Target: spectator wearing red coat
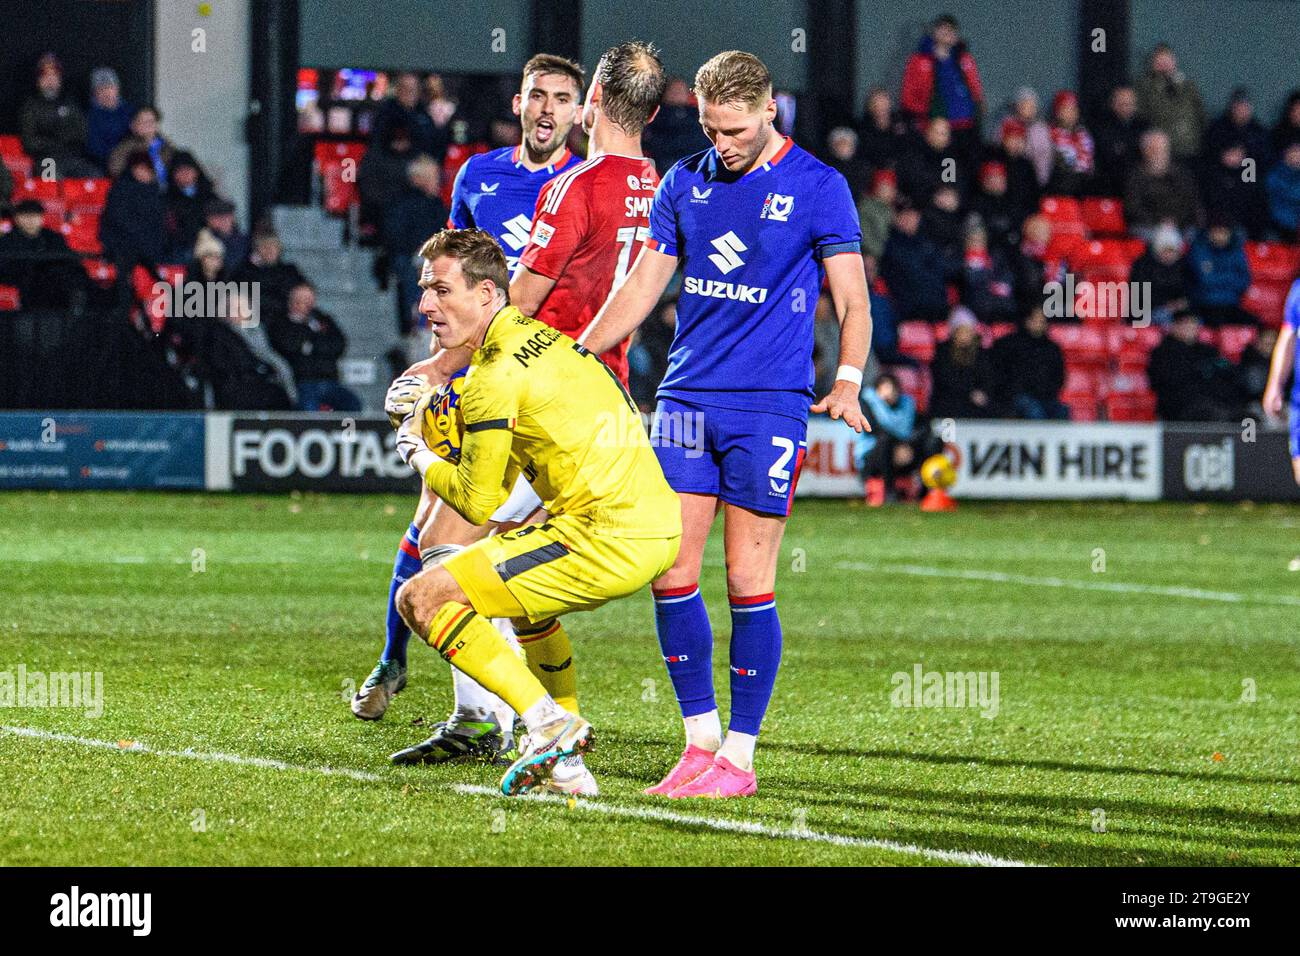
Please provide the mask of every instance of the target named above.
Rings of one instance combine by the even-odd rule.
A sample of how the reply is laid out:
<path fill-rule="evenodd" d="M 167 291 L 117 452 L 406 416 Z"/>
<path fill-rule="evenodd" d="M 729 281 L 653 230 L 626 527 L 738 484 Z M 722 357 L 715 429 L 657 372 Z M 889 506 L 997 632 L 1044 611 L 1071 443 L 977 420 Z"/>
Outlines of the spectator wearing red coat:
<path fill-rule="evenodd" d="M 1062 90 L 1053 98 L 1053 122 L 1050 133 L 1054 151 L 1053 170 L 1049 188 L 1051 192 L 1064 195 L 1079 196 L 1087 192 L 1093 176 L 1094 144 L 1091 135 L 1081 122 L 1077 96 L 1071 91 Z"/>
<path fill-rule="evenodd" d="M 972 157 L 979 146 L 979 127 L 984 104 L 982 85 L 975 60 L 960 36 L 958 23 L 951 14 L 943 14 L 933 21 L 930 34 L 922 39 L 905 66 L 900 105 L 918 129 L 923 129 L 932 118 L 945 118 L 952 127 L 956 147 L 964 156 Z"/>

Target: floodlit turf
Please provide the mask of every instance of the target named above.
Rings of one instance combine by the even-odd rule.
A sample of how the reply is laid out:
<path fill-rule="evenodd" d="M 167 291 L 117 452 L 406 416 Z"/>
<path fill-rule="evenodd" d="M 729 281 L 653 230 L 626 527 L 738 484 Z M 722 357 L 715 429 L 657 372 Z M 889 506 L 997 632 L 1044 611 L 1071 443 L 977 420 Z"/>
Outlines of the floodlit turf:
<path fill-rule="evenodd" d="M 427 647 L 412 645 L 412 682 L 380 724 L 356 722 L 344 700 L 377 659 L 393 548 L 404 531 L 411 502 L 393 497 L 0 494 L 0 672 L 102 672 L 104 715 L 58 708 L 0 708 L 0 734 L 0 864 L 933 864 L 976 861 L 975 854 L 1034 864 L 1300 864 L 1300 573 L 1287 570 L 1299 550 L 1300 512 L 1283 506 L 965 505 L 954 515 L 924 515 L 905 507 L 875 512 L 838 502 L 800 502 L 786 537 L 777 592 L 785 633 L 785 662 L 759 750 L 759 797 L 735 802 L 654 800 L 640 793 L 674 762 L 680 747 L 677 711 L 655 640 L 648 594 L 570 619 L 584 709 L 600 735 L 590 762 L 604 793 L 589 804 L 511 800 L 471 789 L 494 787 L 498 773 L 485 765 L 393 769 L 386 755 L 424 737 L 451 701 L 446 665 Z M 997 707 L 893 707 L 894 676 L 919 666 L 926 672 L 997 672 Z M 720 638 L 715 666 L 725 718 L 727 617 L 719 539 L 712 540 L 702 584 Z"/>

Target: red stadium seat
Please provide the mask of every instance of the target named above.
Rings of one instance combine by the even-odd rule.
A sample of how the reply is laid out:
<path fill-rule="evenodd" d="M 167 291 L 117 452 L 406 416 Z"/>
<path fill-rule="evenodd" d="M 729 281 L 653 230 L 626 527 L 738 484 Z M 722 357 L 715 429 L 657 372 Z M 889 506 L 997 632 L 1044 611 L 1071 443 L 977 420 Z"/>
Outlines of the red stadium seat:
<path fill-rule="evenodd" d="M 454 143 L 449 146 L 443 160 L 442 201 L 450 208 L 455 176 L 461 166 L 473 155 L 487 151 L 488 147 L 485 143 L 478 142 L 466 144 L 458 144 Z"/>
<path fill-rule="evenodd" d="M 52 201 L 60 201 L 59 184 L 57 180 L 49 180 L 29 177 L 15 183 L 11 202 L 16 203 L 23 200 L 33 199 L 46 203 Z"/>
<path fill-rule="evenodd" d="M 1258 282 L 1291 283 L 1300 273 L 1300 246 L 1278 243 L 1258 242 L 1247 242 L 1246 247 L 1247 260 L 1252 279 Z"/>
<path fill-rule="evenodd" d="M 67 223 L 62 226 L 61 230 L 70 249 L 81 253 L 98 254 L 102 252 L 102 246 L 98 238 L 99 226 L 99 215 L 84 213 L 74 217 Z"/>
<path fill-rule="evenodd" d="M 1229 325 L 1219 329 L 1217 346 L 1222 354 L 1232 362 L 1238 361 L 1245 348 L 1254 340 L 1258 332 L 1253 326 Z"/>
<path fill-rule="evenodd" d="M 1052 224 L 1054 233 L 1061 226 L 1067 226 L 1082 235 L 1086 230 L 1081 205 L 1077 199 L 1067 196 L 1044 196 L 1040 205 L 1040 211 Z"/>
<path fill-rule="evenodd" d="M 10 134 L 0 135 L 0 155 L 7 158 L 12 156 L 16 157 L 25 155 L 25 151 L 23 147 L 19 136 Z"/>
<path fill-rule="evenodd" d="M 1048 332 L 1051 339 L 1061 347 L 1067 364 L 1097 368 L 1104 368 L 1108 365 L 1109 353 L 1107 347 L 1106 336 L 1100 329 L 1088 326 L 1057 323 L 1050 326 Z"/>
<path fill-rule="evenodd" d="M 5 285 L 0 285 L 0 311 L 17 311 L 20 307 L 20 300 L 18 289 L 14 287 Z"/>
<path fill-rule="evenodd" d="M 100 214 L 103 209 L 112 180 L 97 178 L 70 178 L 62 181 L 62 196 L 69 214 L 88 213 Z"/>
<path fill-rule="evenodd" d="M 116 278 L 116 268 L 112 263 L 98 259 L 82 259 L 82 265 L 89 278 L 97 284 L 106 287 L 112 284 Z"/>
<path fill-rule="evenodd" d="M 1092 234 L 1103 236 L 1124 236 L 1127 232 L 1121 199 L 1107 197 L 1085 197 L 1081 203 L 1081 214 L 1082 220 Z"/>
<path fill-rule="evenodd" d="M 340 164 L 346 159 L 352 159 L 358 166 L 367 151 L 367 144 L 362 141 L 317 141 L 314 146 L 314 156 L 318 164 L 323 168 L 328 165 L 335 165 Z"/>
<path fill-rule="evenodd" d="M 935 348 L 934 332 L 929 323 L 918 321 L 905 321 L 898 325 L 898 352 L 927 364 L 933 359 Z"/>
<path fill-rule="evenodd" d="M 64 208 L 61 200 L 51 200 L 43 203 L 44 209 L 43 225 L 47 228 L 56 231 L 61 231 L 65 223 Z"/>
<path fill-rule="evenodd" d="M 1134 256 L 1126 239 L 1094 239 L 1074 246 L 1070 251 L 1068 258 L 1070 268 L 1092 282 L 1127 282 Z"/>
<path fill-rule="evenodd" d="M 1048 242 L 1044 255 L 1045 259 L 1067 259 L 1075 248 L 1087 241 L 1084 235 L 1080 232 L 1059 231 L 1054 227 L 1053 232 Z"/>
<path fill-rule="evenodd" d="M 1070 419 L 1078 421 L 1095 421 L 1098 416 L 1098 380 L 1096 375 L 1090 368 L 1067 367 L 1066 380 L 1059 399 L 1070 408 Z"/>
<path fill-rule="evenodd" d="M 995 323 L 987 327 L 988 338 L 990 344 L 1017 330 L 1015 323 L 1004 322 L 1002 323 Z"/>
<path fill-rule="evenodd" d="M 16 183 L 30 177 L 33 167 L 33 160 L 25 154 L 19 136 L 9 135 L 0 135 L 0 160 L 9 170 Z"/>
<path fill-rule="evenodd" d="M 930 378 L 928 369 L 918 369 L 905 366 L 888 366 L 887 369 L 898 379 L 901 390 L 906 394 L 912 397 L 917 407 L 918 412 L 924 411 L 928 406 L 928 400 L 931 388 Z"/>
<path fill-rule="evenodd" d="M 1289 282 L 1263 281 L 1255 280 L 1248 289 L 1241 300 L 1241 307 L 1257 317 L 1264 323 L 1271 326 L 1281 326 L 1285 303 L 1290 284 Z"/>
<path fill-rule="evenodd" d="M 360 163 L 367 149 L 366 143 L 358 141 L 318 141 L 314 148 L 314 155 L 322 179 L 323 193 L 323 205 L 326 211 L 335 215 L 345 215 L 352 206 L 359 204 L 359 192 L 356 181 Z"/>
<path fill-rule="evenodd" d="M 1133 392 L 1129 393 L 1113 393 L 1104 401 L 1108 420 L 1118 422 L 1150 422 L 1155 420 L 1156 412 L 1156 396 L 1150 392 Z"/>

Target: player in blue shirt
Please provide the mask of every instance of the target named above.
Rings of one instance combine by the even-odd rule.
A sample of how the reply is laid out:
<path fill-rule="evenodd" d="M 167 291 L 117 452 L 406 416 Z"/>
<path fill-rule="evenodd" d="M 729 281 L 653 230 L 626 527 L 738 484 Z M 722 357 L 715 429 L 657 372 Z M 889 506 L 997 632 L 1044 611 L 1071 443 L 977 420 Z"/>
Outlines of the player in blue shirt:
<path fill-rule="evenodd" d="M 607 300 L 582 341 L 598 354 L 629 335 L 655 306 L 680 263 L 684 273 L 668 370 L 659 390 L 652 441 L 669 482 L 681 498 L 684 533 L 676 565 L 654 585 L 657 633 L 686 725 L 687 748 L 677 766 L 648 793 L 672 796 L 741 797 L 755 792 L 754 743 L 772 693 L 782 648 L 774 593 L 776 562 L 804 454 L 808 412 L 826 412 L 860 432 L 867 425 L 858 398 L 870 341 L 871 320 L 856 208 L 845 178 L 776 132 L 770 73 L 753 54 L 728 50 L 702 65 L 695 78 L 701 125 L 714 147 L 678 162 L 667 173 L 653 198 L 649 237 L 626 281 Z M 713 637 L 698 583 L 703 547 L 721 505 L 733 634 L 730 647 L 732 713 L 724 741 L 715 700 L 711 666 Z M 841 365 L 833 391 L 813 405 L 813 320 L 823 274 L 827 277 L 841 327 Z"/>
<path fill-rule="evenodd" d="M 448 225 L 455 228 L 478 226 L 497 238 L 512 268 L 531 233 L 531 220 L 541 187 L 553 177 L 581 162 L 564 144 L 580 112 L 585 75 L 579 65 L 561 57 L 540 53 L 526 63 L 512 109 L 522 122 L 522 144 L 472 156 L 461 168 L 455 181 Z M 352 712 L 361 719 L 379 720 L 392 698 L 406 685 L 406 649 L 411 634 L 395 607 L 395 593 L 410 576 L 487 535 L 489 527 L 474 527 L 424 489 L 413 520 L 397 552 L 389 593 L 385 647 L 380 660 L 352 701 Z M 453 668 L 456 707 L 450 719 L 437 725 L 430 740 L 393 756 L 397 763 L 438 762 L 464 757 L 488 756 L 511 746 L 508 706 Z M 392 385 L 387 405 L 417 396 L 426 383 L 411 376 L 421 375 L 438 385 L 441 380 L 429 359 L 412 367 Z M 513 641 L 509 620 L 497 625 Z"/>
<path fill-rule="evenodd" d="M 1284 319 L 1272 357 L 1268 382 L 1263 398 L 1264 409 L 1271 416 L 1278 417 L 1282 414 L 1283 400 L 1282 390 L 1289 376 L 1297 372 L 1291 393 L 1289 422 L 1290 434 L 1290 452 L 1295 480 L 1300 485 L 1300 277 L 1293 284 L 1287 296 L 1284 311 Z"/>

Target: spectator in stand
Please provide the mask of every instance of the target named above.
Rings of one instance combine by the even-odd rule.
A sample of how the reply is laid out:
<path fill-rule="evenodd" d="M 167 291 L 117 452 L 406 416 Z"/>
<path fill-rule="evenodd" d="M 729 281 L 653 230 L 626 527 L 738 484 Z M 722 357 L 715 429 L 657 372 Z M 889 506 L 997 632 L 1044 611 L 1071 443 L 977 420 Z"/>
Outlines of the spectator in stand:
<path fill-rule="evenodd" d="M 169 172 L 166 199 L 170 257 L 176 261 L 183 262 L 188 260 L 199 232 L 204 227 L 207 204 L 215 197 L 212 184 L 193 156 L 184 150 L 174 153 Z"/>
<path fill-rule="evenodd" d="M 109 154 L 108 171 L 110 177 L 117 178 L 125 167 L 130 156 L 141 151 L 147 152 L 155 171 L 155 180 L 160 190 L 165 189 L 168 168 L 174 157 L 174 148 L 159 131 L 161 114 L 155 107 L 145 105 L 136 109 L 130 124 L 131 135 L 121 141 Z"/>
<path fill-rule="evenodd" d="M 1232 367 L 1214 346 L 1198 341 L 1202 322 L 1193 310 L 1183 310 L 1175 314 L 1164 338 L 1151 353 L 1148 366 L 1148 378 L 1157 398 L 1157 409 L 1161 418 L 1173 421 L 1239 421 L 1242 413 Z"/>
<path fill-rule="evenodd" d="M 230 271 L 227 267 L 224 244 L 208 228 L 203 228 L 197 236 L 193 249 L 193 256 L 185 271 L 184 280 L 187 285 L 191 283 L 225 282 L 230 279 Z"/>
<path fill-rule="evenodd" d="M 1295 242 L 1300 239 L 1300 145 L 1299 139 L 1285 148 L 1281 160 L 1269 173 L 1266 186 L 1269 211 L 1272 222 L 1283 242 Z"/>
<path fill-rule="evenodd" d="M 645 131 L 645 147 L 654 160 L 661 176 L 678 160 L 708 147 L 709 143 L 700 126 L 697 105 L 685 80 L 675 76 L 668 79 L 659 111 Z"/>
<path fill-rule="evenodd" d="M 1211 164 L 1218 162 L 1224 150 L 1232 146 L 1241 146 L 1245 158 L 1254 160 L 1257 170 L 1261 171 L 1272 162 L 1268 131 L 1255 119 L 1253 104 L 1246 89 L 1240 87 L 1234 90 L 1224 112 L 1210 124 L 1205 136 L 1204 159 Z"/>
<path fill-rule="evenodd" d="M 1004 119 L 1000 131 L 1000 139 L 1004 141 L 1009 131 L 1019 130 L 1024 140 L 1023 156 L 1032 164 L 1037 184 L 1040 189 L 1046 186 L 1051 176 L 1055 159 L 1055 150 L 1049 125 L 1040 118 L 1038 96 L 1031 87 L 1021 87 L 1016 93 L 1012 103 L 1011 113 Z"/>
<path fill-rule="evenodd" d="M 948 325 L 949 337 L 937 347 L 931 366 L 932 388 L 929 411 L 932 419 L 992 417 L 996 411 L 993 399 L 995 393 L 996 379 L 988 352 L 983 348 L 976 318 L 966 306 L 959 305 L 953 308 Z"/>
<path fill-rule="evenodd" d="M 1130 231 L 1148 241 L 1154 229 L 1164 221 L 1173 221 L 1185 234 L 1197 224 L 1199 209 L 1196 185 L 1190 174 L 1172 162 L 1168 137 L 1161 129 L 1152 129 L 1143 135 L 1141 143 L 1142 164 L 1130 174 L 1125 193 L 1125 216 Z"/>
<path fill-rule="evenodd" d="M 425 109 L 432 123 L 432 135 L 429 154 L 435 161 L 441 163 L 452 140 L 452 122 L 456 117 L 458 105 L 454 99 L 448 96 L 442 76 L 434 72 L 425 77 L 423 85 Z"/>
<path fill-rule="evenodd" d="M 897 197 L 897 177 L 892 169 L 878 169 L 872 176 L 869 194 L 859 199 L 857 206 L 862 236 L 862 250 L 864 254 L 879 258 L 883 251 L 893 219 L 893 207 Z"/>
<path fill-rule="evenodd" d="M 954 149 L 963 159 L 972 160 L 980 147 L 979 130 L 984 101 L 981 82 L 975 60 L 960 35 L 958 22 L 951 14 L 943 14 L 933 21 L 930 34 L 921 40 L 905 67 L 900 104 L 918 129 L 926 129 L 932 119 L 943 118 L 950 124 Z"/>
<path fill-rule="evenodd" d="M 1024 316 L 1017 330 L 997 340 L 989 353 L 996 378 L 996 399 L 1006 411 L 1018 418 L 1036 420 L 1069 420 L 1069 408 L 1058 398 L 1065 381 L 1065 364 L 1062 350 L 1048 335 L 1048 322 L 1041 307 L 1036 307 Z"/>
<path fill-rule="evenodd" d="M 1188 265 L 1183 253 L 1183 240 L 1180 232 L 1174 225 L 1167 223 L 1157 228 L 1145 252 L 1134 262 L 1130 274 L 1130 282 L 1145 284 L 1150 290 L 1153 319 L 1159 325 L 1168 325 L 1173 313 L 1188 307 L 1187 281 Z"/>
<path fill-rule="evenodd" d="M 12 232 L 0 235 L 0 283 L 17 287 L 23 310 L 52 309 L 69 309 L 77 312 L 84 306 L 87 292 L 87 280 L 77 255 L 70 250 L 61 234 L 43 226 L 44 210 L 40 202 L 28 198 L 15 206 Z"/>
<path fill-rule="evenodd" d="M 96 172 L 83 158 L 87 137 L 87 124 L 85 115 L 77 104 L 65 94 L 63 87 L 63 68 L 56 54 L 46 52 L 36 63 L 36 92 L 24 101 L 20 115 L 21 140 L 24 150 L 34 161 L 34 176 L 45 176 L 48 163 L 53 162 L 52 174 L 60 178 L 90 176 Z"/>
<path fill-rule="evenodd" d="M 441 169 L 430 157 L 420 156 L 408 165 L 408 186 L 388 207 L 385 213 L 382 232 L 388 263 L 393 275 L 396 294 L 399 333 L 408 337 L 421 321 L 417 309 L 421 293 L 419 286 L 420 268 L 416 262 L 416 255 L 429 236 L 445 227 L 449 214 L 441 199 Z"/>
<path fill-rule="evenodd" d="M 871 168 L 867 162 L 858 156 L 858 136 L 852 128 L 845 126 L 833 128 L 828 137 L 828 153 L 825 162 L 845 177 L 855 200 L 863 196 L 869 187 Z"/>
<path fill-rule="evenodd" d="M 1277 342 L 1278 332 L 1275 327 L 1261 326 L 1252 340 L 1243 351 L 1235 367 L 1235 376 L 1240 400 L 1246 407 L 1246 415 L 1257 418 L 1265 417 L 1262 402 L 1270 371 L 1272 355 Z"/>
<path fill-rule="evenodd" d="M 1209 217 L 1222 217 L 1235 226 L 1244 229 L 1252 240 L 1264 240 L 1269 230 L 1269 216 L 1267 198 L 1263 183 L 1254 176 L 1246 177 L 1244 164 L 1247 158 L 1244 143 L 1221 136 L 1222 150 L 1216 155 L 1207 157 L 1202 170 L 1200 186 L 1203 203 Z"/>
<path fill-rule="evenodd" d="M 91 74 L 91 100 L 87 118 L 88 130 L 86 146 L 86 154 L 102 172 L 107 170 L 109 157 L 112 151 L 130 133 L 131 110 L 121 98 L 119 78 L 115 71 L 108 67 L 98 67 Z"/>
<path fill-rule="evenodd" d="M 1300 88 L 1290 93 L 1270 134 L 1272 157 L 1281 157 L 1289 146 L 1300 141 Z"/>
<path fill-rule="evenodd" d="M 839 364 L 839 323 L 834 307 L 833 300 L 828 291 L 823 290 L 819 295 L 814 312 L 814 391 L 825 386 L 833 387 Z"/>
<path fill-rule="evenodd" d="M 1210 219 L 1206 228 L 1198 232 L 1192 243 L 1188 254 L 1189 272 L 1189 294 L 1191 305 L 1205 323 L 1213 327 L 1229 324 L 1255 324 L 1256 319 L 1238 304 L 1252 282 L 1242 233 L 1234 228 L 1231 219 L 1218 215 Z"/>
<path fill-rule="evenodd" d="M 864 253 L 863 260 L 872 318 L 872 355 L 881 362 L 893 365 L 917 366 L 917 361 L 898 352 L 898 329 L 899 317 L 890 295 L 879 278 L 877 258 Z"/>
<path fill-rule="evenodd" d="M 949 276 L 941 250 L 920 231 L 921 213 L 904 197 L 899 200 L 894 222 L 880 262 L 880 271 L 900 315 L 905 319 L 933 322 L 942 320 L 948 309 L 946 287 Z"/>
<path fill-rule="evenodd" d="M 254 235 L 252 241 L 252 251 L 247 262 L 232 272 L 232 279 L 237 282 L 258 283 L 260 288 L 261 308 L 267 317 L 281 315 L 287 311 L 289 294 L 294 287 L 307 281 L 296 265 L 283 260 L 283 246 L 279 237 L 272 231 L 261 231 Z"/>
<path fill-rule="evenodd" d="M 927 205 L 936 189 L 945 184 L 963 185 L 965 170 L 952 146 L 950 127 L 946 119 L 937 118 L 930 121 L 925 128 L 922 136 L 914 138 L 899 160 L 897 170 L 899 187 L 902 193 L 919 206 Z"/>
<path fill-rule="evenodd" d="M 628 355 L 630 373 L 629 390 L 641 411 L 652 412 L 656 405 L 656 393 L 659 385 L 668 368 L 668 355 L 676 328 L 676 297 L 670 296 L 661 301 L 649 319 L 638 328 Z"/>
<path fill-rule="evenodd" d="M 906 146 L 908 127 L 905 119 L 896 112 L 890 93 L 884 87 L 876 86 L 869 90 L 866 97 L 864 113 L 858 127 L 859 145 L 858 154 L 876 169 L 893 169 Z"/>
<path fill-rule="evenodd" d="M 196 316 L 174 313 L 168 316 L 163 329 L 163 336 L 180 357 L 187 371 L 206 383 L 210 400 L 204 403 L 217 410 L 250 410 L 283 411 L 293 408 L 290 398 L 291 385 L 286 376 L 286 365 L 279 357 L 269 353 L 261 324 L 253 321 L 251 305 L 235 295 L 223 314 Z"/>
<path fill-rule="evenodd" d="M 961 212 L 959 195 L 955 187 L 950 185 L 941 185 L 932 195 L 930 202 L 922 214 L 921 231 L 938 246 L 944 257 L 946 272 L 954 277 L 960 272 L 963 255 L 965 220 Z"/>
<path fill-rule="evenodd" d="M 391 96 L 383 100 L 375 112 L 372 128 L 372 147 L 383 147 L 391 142 L 392 130 L 404 127 L 415 151 L 435 156 L 438 151 L 438 138 L 430 112 L 420 104 L 420 80 L 414 72 L 404 72 L 397 75 L 394 82 Z M 445 155 L 446 142 L 442 143 L 442 151 Z"/>
<path fill-rule="evenodd" d="M 0 162 L 0 215 L 5 215 L 10 202 L 14 185 L 12 176 L 8 168 L 4 163 Z"/>
<path fill-rule="evenodd" d="M 386 209 L 407 187 L 407 166 L 418 155 L 414 150 L 409 129 L 401 124 L 390 125 L 387 139 L 380 145 L 368 149 L 357 170 L 357 184 L 360 197 L 360 219 L 363 224 L 379 228 L 383 221 Z"/>
<path fill-rule="evenodd" d="M 990 324 L 1014 321 L 1019 312 L 1014 275 L 1001 250 L 989 248 L 987 233 L 977 215 L 967 221 L 964 243 L 964 256 L 960 286 L 963 303 L 969 307 L 980 321 Z"/>
<path fill-rule="evenodd" d="M 1013 250 L 1019 241 L 1021 225 L 1026 217 L 1032 210 L 1015 206 L 1008 195 L 1006 167 L 1000 161 L 990 160 L 981 164 L 977 189 L 971 201 L 971 211 L 979 217 L 986 231 L 989 248 L 996 250 Z"/>
<path fill-rule="evenodd" d="M 1168 137 L 1173 158 L 1183 162 L 1193 161 L 1199 154 L 1206 123 L 1203 103 L 1195 84 L 1178 69 L 1175 55 L 1168 44 L 1162 43 L 1156 46 L 1150 57 L 1148 71 L 1137 83 L 1139 112 L 1152 126 L 1164 132 Z"/>
<path fill-rule="evenodd" d="M 140 150 L 123 159 L 124 171 L 118 176 L 109 190 L 99 227 L 99 236 L 107 257 L 114 262 L 119 277 L 126 278 L 137 263 L 152 269 L 165 258 L 166 251 L 166 210 L 163 197 L 158 188 L 153 160 L 148 152 Z"/>
<path fill-rule="evenodd" d="M 1096 154 L 1097 188 L 1100 194 L 1110 196 L 1123 196 L 1129 175 L 1140 161 L 1140 138 L 1149 126 L 1138 114 L 1137 96 L 1133 86 L 1121 83 L 1111 91 L 1107 109 L 1097 126 L 1095 139 Z"/>
<path fill-rule="evenodd" d="M 1027 157 L 1025 151 L 1027 147 L 1024 127 L 1017 121 L 1008 120 L 1003 122 L 1000 133 L 1000 146 L 991 152 L 991 160 L 1003 163 L 1006 169 L 1007 196 L 1016 208 L 1032 212 L 1039 208 L 1041 189 L 1033 163 Z"/>
<path fill-rule="evenodd" d="M 1091 192 L 1094 167 L 1094 145 L 1091 135 L 1081 122 L 1077 95 L 1064 90 L 1057 93 L 1053 100 L 1053 123 L 1050 133 L 1054 151 L 1053 167 L 1049 186 L 1050 192 L 1061 195 L 1080 196 Z"/>
<path fill-rule="evenodd" d="M 917 424 L 917 410 L 914 400 L 901 390 L 898 380 L 893 374 L 886 372 L 876 377 L 872 388 L 863 392 L 862 398 L 865 412 L 872 428 L 854 437 L 853 459 L 863 480 L 867 503 L 873 507 L 878 507 L 897 494 L 899 480 L 913 475 L 926 458 L 941 451 L 943 442 L 926 424 Z"/>
<path fill-rule="evenodd" d="M 227 267 L 232 271 L 241 268 L 248 258 L 251 248 L 251 242 L 249 236 L 238 228 L 236 221 L 236 206 L 228 200 L 220 197 L 214 197 L 204 206 L 204 224 L 222 243 L 225 249 L 225 259 Z"/>
<path fill-rule="evenodd" d="M 268 322 L 268 336 L 272 346 L 290 363 L 298 393 L 298 403 L 301 410 L 359 411 L 361 406 L 357 395 L 339 383 L 338 361 L 346 349 L 346 338 L 333 319 L 316 306 L 315 289 L 304 281 L 290 291 L 287 314 Z"/>

